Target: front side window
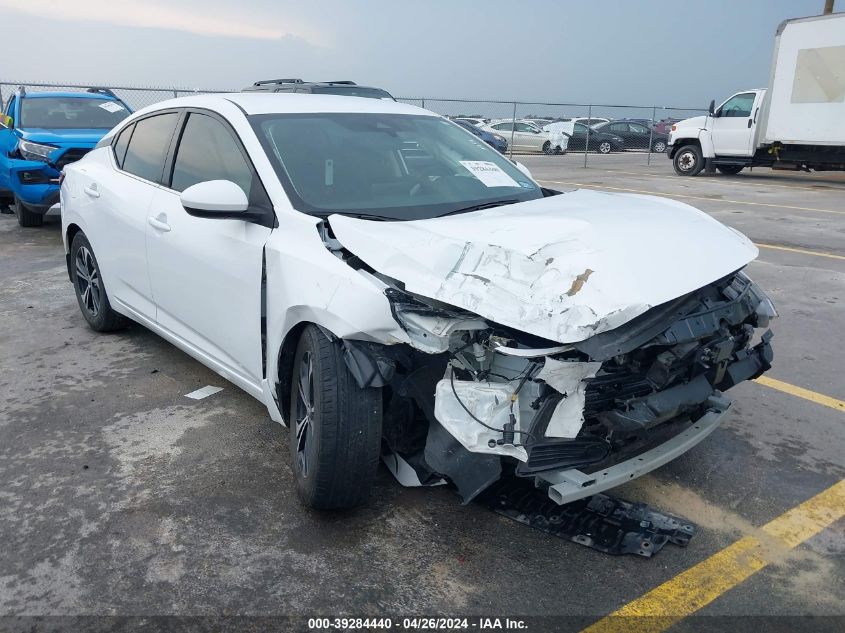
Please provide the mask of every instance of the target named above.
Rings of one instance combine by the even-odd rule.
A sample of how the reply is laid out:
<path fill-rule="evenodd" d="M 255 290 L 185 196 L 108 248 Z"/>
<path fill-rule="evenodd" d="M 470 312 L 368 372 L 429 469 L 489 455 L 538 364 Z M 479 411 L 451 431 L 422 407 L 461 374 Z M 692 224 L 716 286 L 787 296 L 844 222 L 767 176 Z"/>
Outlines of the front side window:
<path fill-rule="evenodd" d="M 538 132 L 538 129 L 529 124 L 521 123 L 516 123 L 516 131 L 526 133 L 534 133 Z"/>
<path fill-rule="evenodd" d="M 510 131 L 514 128 L 513 127 L 512 123 L 498 123 L 500 124 L 493 125 L 492 128 L 497 130 L 500 131 Z"/>
<path fill-rule="evenodd" d="M 720 109 L 720 117 L 750 117 L 754 102 L 755 97 L 755 93 L 743 93 L 732 97 L 723 104 Z"/>
<path fill-rule="evenodd" d="M 540 188 L 509 161 L 482 141 L 465 133 L 447 120 L 433 116 L 366 113 L 255 114 L 250 120 L 294 207 L 303 212 L 324 216 L 334 213 L 377 216 L 394 220 L 424 219 L 458 211 L 481 204 L 529 200 L 543 197 Z"/>
<path fill-rule="evenodd" d="M 77 97 L 32 97 L 22 99 L 19 127 L 26 128 L 55 129 L 112 129 L 131 113 L 121 103 L 112 100 Z"/>
<path fill-rule="evenodd" d="M 223 124 L 209 116 L 191 112 L 184 129 L 174 163 L 171 188 L 180 192 L 197 183 L 213 180 L 228 180 L 240 186 L 249 198 L 252 181 L 252 171 L 233 136 Z"/>
<path fill-rule="evenodd" d="M 144 118 L 135 123 L 135 130 L 130 139 L 122 167 L 125 171 L 147 180 L 157 183 L 161 182 L 165 159 L 169 148 L 179 115 L 174 112 Z"/>

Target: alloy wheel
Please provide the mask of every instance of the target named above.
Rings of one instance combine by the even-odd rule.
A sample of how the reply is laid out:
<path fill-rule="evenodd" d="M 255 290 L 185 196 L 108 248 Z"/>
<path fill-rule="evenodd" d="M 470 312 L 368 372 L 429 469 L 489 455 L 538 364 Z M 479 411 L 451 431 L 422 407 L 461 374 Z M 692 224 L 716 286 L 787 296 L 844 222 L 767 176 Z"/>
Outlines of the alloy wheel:
<path fill-rule="evenodd" d="M 295 428 L 296 444 L 296 465 L 303 477 L 307 477 L 309 473 L 309 468 L 314 462 L 314 430 L 313 426 L 314 412 L 314 367 L 311 352 L 306 352 L 303 356 L 300 363 L 297 395 Z"/>
<path fill-rule="evenodd" d="M 655 152 L 659 153 L 663 153 L 665 151 L 666 147 L 665 143 L 661 141 L 659 141 L 655 143 L 653 148 Z"/>
<path fill-rule="evenodd" d="M 88 248 L 83 246 L 78 249 L 75 262 L 77 291 L 84 307 L 92 317 L 96 317 L 100 312 L 102 287 L 99 273 L 92 254 Z"/>
<path fill-rule="evenodd" d="M 605 154 L 610 153 L 610 152 L 612 148 L 610 143 L 606 141 L 603 141 L 599 146 L 599 152 L 603 154 Z"/>

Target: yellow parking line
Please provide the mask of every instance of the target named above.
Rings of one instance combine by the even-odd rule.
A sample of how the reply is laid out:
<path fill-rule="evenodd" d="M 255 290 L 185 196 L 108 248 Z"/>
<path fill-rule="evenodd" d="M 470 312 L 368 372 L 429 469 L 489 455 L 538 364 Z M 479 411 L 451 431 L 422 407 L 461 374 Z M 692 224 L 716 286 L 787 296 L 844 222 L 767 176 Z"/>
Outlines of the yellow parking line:
<path fill-rule="evenodd" d="M 633 189 L 567 181 L 542 180 L 542 178 L 539 182 L 555 184 L 561 184 L 598 189 L 602 190 L 619 191 L 651 195 L 673 198 L 683 198 L 688 199 L 703 200 L 720 203 L 770 207 L 784 209 L 845 215 L 845 211 L 803 207 L 785 205 L 769 203 L 745 201 L 728 200 L 703 196 L 698 196 Z"/>
<path fill-rule="evenodd" d="M 623 632 L 656 633 L 667 629 L 679 620 L 696 612 L 758 571 L 782 558 L 784 552 L 791 550 L 845 516 L 845 479 L 763 526 L 756 535 L 748 535 L 612 613 L 585 629 L 582 633 L 619 633 Z"/>
<path fill-rule="evenodd" d="M 831 408 L 838 411 L 845 413 L 845 401 L 840 400 L 769 377 L 764 375 L 757 378 L 755 382 L 766 386 Z"/>
<path fill-rule="evenodd" d="M 766 244 L 756 243 L 754 244 L 760 248 L 773 249 L 778 250 L 803 254 L 830 258 L 834 259 L 845 260 L 845 256 L 837 255 L 836 254 L 797 248 Z"/>

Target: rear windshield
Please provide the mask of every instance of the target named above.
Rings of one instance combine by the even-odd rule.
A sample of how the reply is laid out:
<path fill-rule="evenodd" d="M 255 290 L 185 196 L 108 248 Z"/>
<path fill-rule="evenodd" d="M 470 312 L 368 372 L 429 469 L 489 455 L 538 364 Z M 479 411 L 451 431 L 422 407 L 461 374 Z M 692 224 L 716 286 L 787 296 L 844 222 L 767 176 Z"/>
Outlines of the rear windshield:
<path fill-rule="evenodd" d="M 59 129 L 111 129 L 130 114 L 124 105 L 113 100 L 66 97 L 41 97 L 37 98 L 24 98 L 21 102 L 21 109 L 19 127 L 26 128 Z"/>
<path fill-rule="evenodd" d="M 387 91 L 381 89 L 356 86 L 314 86 L 312 90 L 314 94 L 327 94 L 347 96 L 355 96 L 380 99 L 394 99 Z"/>
<path fill-rule="evenodd" d="M 424 219 L 462 210 L 475 205 L 504 201 L 519 202 L 543 197 L 540 188 L 512 163 L 485 143 L 457 125 L 440 117 L 430 116 L 369 113 L 255 114 L 250 120 L 287 193 L 298 210 L 317 215 L 338 213 L 374 215 L 385 219 L 404 220 Z"/>

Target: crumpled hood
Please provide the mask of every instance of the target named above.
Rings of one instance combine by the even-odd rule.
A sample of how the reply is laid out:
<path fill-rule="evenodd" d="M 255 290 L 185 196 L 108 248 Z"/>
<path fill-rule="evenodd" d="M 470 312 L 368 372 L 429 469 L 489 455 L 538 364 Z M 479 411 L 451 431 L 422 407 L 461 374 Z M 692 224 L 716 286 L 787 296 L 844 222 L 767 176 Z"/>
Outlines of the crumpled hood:
<path fill-rule="evenodd" d="M 335 235 L 342 245 L 378 272 L 403 282 L 408 291 L 459 307 L 500 324 L 562 343 L 577 342 L 621 325 L 649 309 L 704 286 L 745 266 L 756 257 L 758 250 L 747 238 L 690 206 L 666 198 L 579 190 L 569 193 L 488 210 L 428 220 L 400 222 L 369 221 L 335 214 L 328 218 Z"/>

